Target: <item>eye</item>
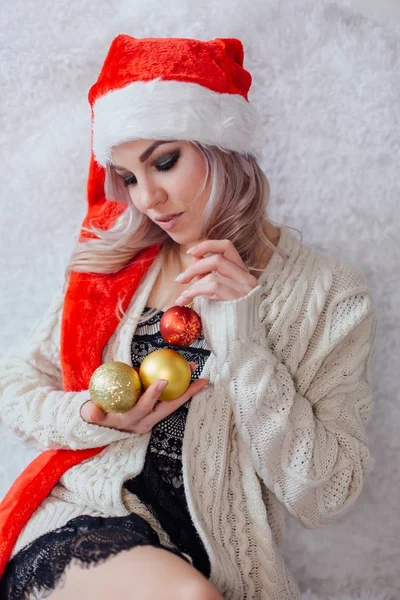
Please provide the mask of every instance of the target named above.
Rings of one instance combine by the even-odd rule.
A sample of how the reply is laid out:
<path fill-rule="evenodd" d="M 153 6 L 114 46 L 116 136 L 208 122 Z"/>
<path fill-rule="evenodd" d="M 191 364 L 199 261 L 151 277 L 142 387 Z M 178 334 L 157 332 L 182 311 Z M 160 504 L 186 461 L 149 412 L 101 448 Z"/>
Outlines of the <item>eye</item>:
<path fill-rule="evenodd" d="M 167 171 L 173 168 L 174 166 L 177 162 L 180 156 L 179 152 L 173 155 L 169 160 L 161 162 L 156 165 L 157 169 L 161 171 Z"/>
<path fill-rule="evenodd" d="M 137 183 L 136 178 L 133 176 L 129 177 L 123 177 L 123 181 L 125 186 L 133 185 L 133 184 Z"/>
<path fill-rule="evenodd" d="M 171 170 L 175 165 L 177 163 L 180 156 L 180 152 L 176 152 L 170 159 L 161 161 L 155 164 L 157 170 L 162 172 Z M 124 185 L 126 186 L 133 185 L 137 183 L 136 176 L 130 176 L 128 177 L 123 177 Z"/>

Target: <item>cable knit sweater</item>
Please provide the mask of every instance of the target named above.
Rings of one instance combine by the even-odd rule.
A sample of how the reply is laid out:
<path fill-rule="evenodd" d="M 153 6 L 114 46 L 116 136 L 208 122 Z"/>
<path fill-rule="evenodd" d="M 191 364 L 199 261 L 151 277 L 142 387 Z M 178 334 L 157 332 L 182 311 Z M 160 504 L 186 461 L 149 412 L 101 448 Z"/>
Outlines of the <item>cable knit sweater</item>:
<path fill-rule="evenodd" d="M 284 508 L 308 528 L 322 527 L 344 513 L 358 499 L 365 475 L 373 468 L 366 432 L 371 410 L 370 365 L 375 344 L 376 316 L 364 275 L 347 261 L 318 252 L 299 242 L 286 226 L 282 226 L 279 246 L 287 256 L 286 263 L 275 253 L 259 279 L 259 285 L 243 298 L 223 302 L 197 297 L 194 306 L 202 317 L 204 335 L 212 352 L 200 376 L 209 379 L 211 385 L 191 398 L 182 451 L 184 484 L 191 516 L 209 555 L 212 581 L 228 600 L 292 600 L 300 598 L 299 588 L 286 568 L 283 557 Z M 86 423 L 80 416 L 80 407 L 90 396 L 89 391 L 62 392 L 59 353 L 60 325 L 63 291 L 30 337 L 30 343 L 0 364 L 1 413 L 5 423 L 23 440 L 40 448 L 65 448 L 80 449 L 107 446 L 100 454 L 68 470 L 22 531 L 13 554 L 39 536 L 81 514 L 117 516 L 133 511 L 146 516 L 166 544 L 171 542 L 142 504 L 123 490 L 123 482 L 142 471 L 150 434 L 132 434 Z M 103 360 L 119 360 L 130 363 L 130 345 L 135 328 L 163 262 L 160 254 L 140 284 L 123 319 L 104 349 Z"/>

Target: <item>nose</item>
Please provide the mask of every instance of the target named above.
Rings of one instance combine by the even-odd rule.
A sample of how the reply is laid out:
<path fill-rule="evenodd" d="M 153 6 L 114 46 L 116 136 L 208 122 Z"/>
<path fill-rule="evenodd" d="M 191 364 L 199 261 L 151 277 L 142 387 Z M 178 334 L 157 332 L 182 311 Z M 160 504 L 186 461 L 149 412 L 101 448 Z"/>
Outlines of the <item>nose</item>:
<path fill-rule="evenodd" d="M 167 195 L 165 190 L 155 182 L 149 179 L 143 180 L 139 183 L 139 190 L 138 190 L 140 206 L 143 211 L 147 211 L 151 209 L 161 203 L 165 202 L 167 199 Z"/>

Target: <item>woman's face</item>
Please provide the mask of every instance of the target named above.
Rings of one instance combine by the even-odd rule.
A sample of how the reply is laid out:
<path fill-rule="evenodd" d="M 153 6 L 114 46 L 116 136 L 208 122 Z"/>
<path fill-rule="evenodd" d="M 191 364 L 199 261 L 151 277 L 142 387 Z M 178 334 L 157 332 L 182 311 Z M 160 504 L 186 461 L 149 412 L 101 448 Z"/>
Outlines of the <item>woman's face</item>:
<path fill-rule="evenodd" d="M 121 144 L 112 150 L 112 167 L 123 179 L 128 188 L 131 199 L 136 208 L 146 215 L 167 233 L 177 243 L 183 246 L 188 246 L 201 241 L 200 232 L 200 219 L 209 198 L 210 188 L 209 181 L 197 199 L 195 199 L 203 183 L 206 173 L 206 168 L 203 157 L 198 150 L 186 141 L 164 142 L 152 140 L 137 140 Z M 167 222 L 162 223 L 159 219 L 164 219 L 170 215 L 180 215 Z"/>

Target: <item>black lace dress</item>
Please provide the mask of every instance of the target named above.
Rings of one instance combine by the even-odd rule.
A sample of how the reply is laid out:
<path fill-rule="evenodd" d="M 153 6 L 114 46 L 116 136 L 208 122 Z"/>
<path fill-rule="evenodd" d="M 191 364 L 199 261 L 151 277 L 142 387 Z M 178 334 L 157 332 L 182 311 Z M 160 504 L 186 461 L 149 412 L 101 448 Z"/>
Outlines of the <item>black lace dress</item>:
<path fill-rule="evenodd" d="M 141 517 L 131 512 L 128 516 L 103 518 L 83 515 L 71 520 L 65 525 L 38 538 L 18 552 L 9 562 L 0 583 L 0 600 L 20 600 L 24 598 L 46 598 L 63 581 L 65 569 L 72 562 L 88 567 L 101 562 L 121 551 L 140 545 L 163 547 L 155 530 Z M 183 482 L 181 457 L 183 436 L 190 400 L 159 423 L 152 430 L 143 470 L 137 477 L 126 481 L 123 487 L 137 495 L 159 522 L 178 550 L 164 548 L 186 560 L 184 553 L 190 556 L 194 566 L 208 578 L 210 573 L 209 559 L 201 540 L 191 520 L 186 501 Z M 183 348 L 168 346 L 159 333 L 159 322 L 164 312 L 160 311 L 146 323 L 137 327 L 131 346 L 132 366 L 139 367 L 144 358 L 152 351 L 165 347 L 173 348 L 182 354 L 187 360 L 196 362 L 199 366 L 192 375 L 192 381 L 198 378 L 210 352 L 202 335 L 191 347 Z M 151 310 L 145 307 L 144 314 Z"/>

